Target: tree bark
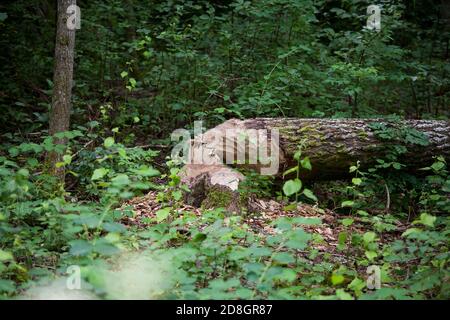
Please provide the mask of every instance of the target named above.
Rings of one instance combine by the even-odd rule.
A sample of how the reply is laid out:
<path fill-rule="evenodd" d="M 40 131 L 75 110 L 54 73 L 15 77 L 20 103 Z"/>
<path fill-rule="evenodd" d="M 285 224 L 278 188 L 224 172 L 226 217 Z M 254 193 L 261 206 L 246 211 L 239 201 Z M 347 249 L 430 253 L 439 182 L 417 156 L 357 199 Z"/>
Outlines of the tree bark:
<path fill-rule="evenodd" d="M 308 156 L 312 165 L 312 171 L 301 170 L 300 175 L 301 179 L 329 179 L 342 178 L 349 174 L 349 168 L 359 161 L 363 168 L 375 164 L 377 159 L 385 157 L 394 145 L 404 145 L 408 151 L 400 156 L 398 161 L 406 165 L 408 169 L 414 170 L 431 164 L 434 156 L 441 155 L 450 162 L 450 121 L 410 120 L 395 122 L 378 119 L 301 119 L 279 118 L 258 118 L 240 121 L 232 119 L 191 140 L 191 151 L 189 161 L 183 170 L 182 181 L 196 191 L 194 198 L 201 198 L 202 193 L 207 194 L 208 187 L 218 185 L 236 192 L 239 182 L 244 179 L 243 175 L 237 172 L 226 165 L 224 159 L 232 158 L 236 160 L 236 154 L 243 152 L 246 156 L 246 163 L 236 165 L 237 167 L 252 168 L 260 171 L 272 164 L 248 163 L 252 153 L 256 154 L 262 139 L 252 142 L 248 139 L 243 143 L 233 143 L 243 133 L 256 130 L 265 136 L 270 146 L 268 156 L 277 156 L 279 167 L 274 174 L 281 175 L 288 168 L 297 165 L 293 157 L 298 148 L 302 144 L 302 157 Z M 421 133 L 428 141 L 427 146 L 408 143 L 401 140 L 383 140 L 372 130 L 373 124 L 385 124 L 387 128 L 395 128 L 404 132 Z M 273 139 L 272 134 L 278 130 L 279 142 L 272 144 Z"/>
<path fill-rule="evenodd" d="M 67 12 L 68 7 L 72 5 L 76 5 L 76 0 L 57 0 L 57 26 L 55 50 L 52 105 L 49 117 L 49 135 L 53 135 L 59 132 L 69 131 L 70 125 L 71 101 L 71 94 L 73 79 L 74 51 L 75 43 L 75 28 L 68 28 L 67 22 L 69 15 Z M 58 162 L 62 162 L 62 154 L 55 152 L 50 152 L 47 158 L 50 173 L 58 177 L 64 183 L 64 167 L 57 168 L 56 165 Z M 66 139 L 56 138 L 52 141 L 56 144 L 67 144 Z"/>

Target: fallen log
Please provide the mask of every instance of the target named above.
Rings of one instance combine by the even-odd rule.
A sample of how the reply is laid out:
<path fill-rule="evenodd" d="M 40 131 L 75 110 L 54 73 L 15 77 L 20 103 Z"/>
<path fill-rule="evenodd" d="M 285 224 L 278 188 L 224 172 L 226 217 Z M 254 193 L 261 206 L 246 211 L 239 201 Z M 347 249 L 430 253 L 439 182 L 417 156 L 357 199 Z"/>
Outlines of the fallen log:
<path fill-rule="evenodd" d="M 288 168 L 296 164 L 292 157 L 301 145 L 302 156 L 308 156 L 312 165 L 312 171 L 305 170 L 300 173 L 302 179 L 330 179 L 341 178 L 348 174 L 350 166 L 359 161 L 364 168 L 373 165 L 377 159 L 387 157 L 394 150 L 405 148 L 398 161 L 407 165 L 408 169 L 414 170 L 429 165 L 433 160 L 433 156 L 440 155 L 450 162 L 450 121 L 420 120 L 391 121 L 379 119 L 302 119 L 280 118 L 255 118 L 257 119 L 240 120 L 232 119 L 192 139 L 188 162 L 183 171 L 182 179 L 193 191 L 189 202 L 203 202 L 208 195 L 208 191 L 213 186 L 236 192 L 244 176 L 230 167 L 233 166 L 255 169 L 262 174 L 280 175 Z"/>

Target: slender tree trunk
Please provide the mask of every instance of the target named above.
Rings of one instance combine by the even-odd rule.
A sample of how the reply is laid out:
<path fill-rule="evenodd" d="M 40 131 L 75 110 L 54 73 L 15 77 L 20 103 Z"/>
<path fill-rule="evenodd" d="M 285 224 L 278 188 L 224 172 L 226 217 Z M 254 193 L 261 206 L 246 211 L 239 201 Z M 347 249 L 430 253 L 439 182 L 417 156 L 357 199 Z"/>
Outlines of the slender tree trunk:
<path fill-rule="evenodd" d="M 73 78 L 74 53 L 75 39 L 75 28 L 68 28 L 67 22 L 69 15 L 66 10 L 72 5 L 76 5 L 76 0 L 57 0 L 57 28 L 55 48 L 55 55 L 53 84 L 54 84 L 51 110 L 50 112 L 49 135 L 53 135 L 59 132 L 69 131 L 70 126 L 71 98 L 71 94 Z M 49 152 L 48 157 L 49 171 L 64 183 L 64 167 L 57 168 L 56 164 L 62 161 L 62 155 L 55 152 Z M 54 138 L 54 144 L 66 144 L 66 139 Z"/>

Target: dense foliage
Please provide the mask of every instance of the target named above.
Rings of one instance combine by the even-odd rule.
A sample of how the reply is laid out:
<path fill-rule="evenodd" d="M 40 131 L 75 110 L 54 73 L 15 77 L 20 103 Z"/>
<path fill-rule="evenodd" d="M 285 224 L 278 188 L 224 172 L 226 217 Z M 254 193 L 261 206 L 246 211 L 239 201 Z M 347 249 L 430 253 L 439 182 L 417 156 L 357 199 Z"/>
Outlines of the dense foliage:
<path fill-rule="evenodd" d="M 203 211 L 201 216 L 183 207 L 178 165 L 170 160 L 170 133 L 177 128 L 192 128 L 194 120 L 204 120 L 210 127 L 230 118 L 273 117 L 429 119 L 450 119 L 450 65 L 449 61 L 450 21 L 442 0 L 379 1 L 382 6 L 382 27 L 380 33 L 365 28 L 369 1 L 283 0 L 244 1 L 132 0 L 77 1 L 82 11 L 81 29 L 77 31 L 71 131 L 58 134 L 68 139 L 67 146 L 56 145 L 48 133 L 48 113 L 51 105 L 56 6 L 53 0 L 19 0 L 0 3 L 0 113 L 0 299 L 24 294 L 31 287 L 65 275 L 69 265 L 81 266 L 86 288 L 103 298 L 122 298 L 120 287 L 111 288 L 111 271 L 124 254 L 150 255 L 137 275 L 161 272 L 162 283 L 150 278 L 152 286 L 129 294 L 140 298 L 249 299 L 271 298 L 288 299 L 449 299 L 450 180 L 449 165 L 440 154 L 419 173 L 406 172 L 399 156 L 404 150 L 395 147 L 372 168 L 362 170 L 357 162 L 350 169 L 351 181 L 302 182 L 297 173 L 313 166 L 299 145 L 298 166 L 288 171 L 284 182 L 247 173 L 250 182 L 243 192 L 256 197 L 277 199 L 286 213 L 294 211 L 298 203 L 313 205 L 317 213 L 313 218 L 288 215 L 272 220 L 273 234 L 261 233 L 249 224 L 249 216 L 230 216 L 220 208 Z M 128 221 L 139 218 L 126 201 L 154 190 L 159 208 L 154 215 L 134 224 Z M 412 145 L 426 146 L 425 138 L 411 131 L 398 132 L 375 124 L 373 128 L 382 140 L 406 141 Z M 330 209 L 337 218 L 338 244 L 335 251 L 327 253 L 325 235 L 314 231 L 324 225 L 323 218 Z M 64 153 L 65 185 L 48 173 L 45 154 L 52 151 Z M 382 287 L 378 290 L 368 290 L 366 268 L 372 265 L 380 266 Z"/>

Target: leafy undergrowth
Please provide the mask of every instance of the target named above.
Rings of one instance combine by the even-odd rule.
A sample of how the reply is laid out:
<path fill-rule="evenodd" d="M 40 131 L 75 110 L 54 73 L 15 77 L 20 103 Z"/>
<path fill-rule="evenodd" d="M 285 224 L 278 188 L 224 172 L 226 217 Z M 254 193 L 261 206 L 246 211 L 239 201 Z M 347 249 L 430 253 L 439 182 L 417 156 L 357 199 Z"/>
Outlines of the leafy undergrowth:
<path fill-rule="evenodd" d="M 298 178 L 285 181 L 282 194 L 264 178 L 247 176 L 249 186 L 240 191 L 252 201 L 253 213 L 231 215 L 221 208 L 207 210 L 188 206 L 182 200 L 185 187 L 180 184 L 179 169 L 168 161 L 165 175 L 147 164 L 155 153 L 104 140 L 104 148 L 97 148 L 95 153 L 103 155 L 93 162 L 89 153 L 74 166 L 68 157 L 64 165 L 78 172 L 86 172 L 82 181 L 87 196 L 57 191 L 50 177 L 39 171 L 38 160 L 23 162 L 21 158 L 0 157 L 0 298 L 140 299 L 450 299 L 449 276 L 449 235 L 450 181 L 445 160 L 441 157 L 423 171 L 428 175 L 414 178 L 401 171 L 395 162 L 381 161 L 372 171 L 362 172 L 357 164 L 349 169 L 356 176 L 349 182 L 331 182 L 319 193 L 320 184 L 307 189 Z M 311 167 L 309 162 L 299 155 L 297 171 Z"/>
<path fill-rule="evenodd" d="M 174 276 L 176 285 L 167 298 L 267 299 L 301 299 L 305 298 L 324 299 L 400 299 L 449 298 L 447 261 L 448 257 L 448 231 L 438 233 L 442 227 L 448 228 L 448 220 L 424 215 L 412 223 L 405 223 L 388 214 L 375 217 L 356 215 L 345 215 L 304 204 L 285 206 L 272 200 L 257 200 L 261 210 L 257 215 L 229 216 L 222 210 L 203 210 L 185 205 L 168 210 L 160 205 L 157 192 L 152 192 L 144 197 L 132 199 L 124 208 L 133 208 L 134 215 L 123 220 L 126 225 L 138 227 L 140 237 L 151 239 L 154 247 L 171 250 L 179 268 Z M 378 272 L 380 287 L 376 288 Z M 161 219 L 168 221 L 161 223 Z"/>

